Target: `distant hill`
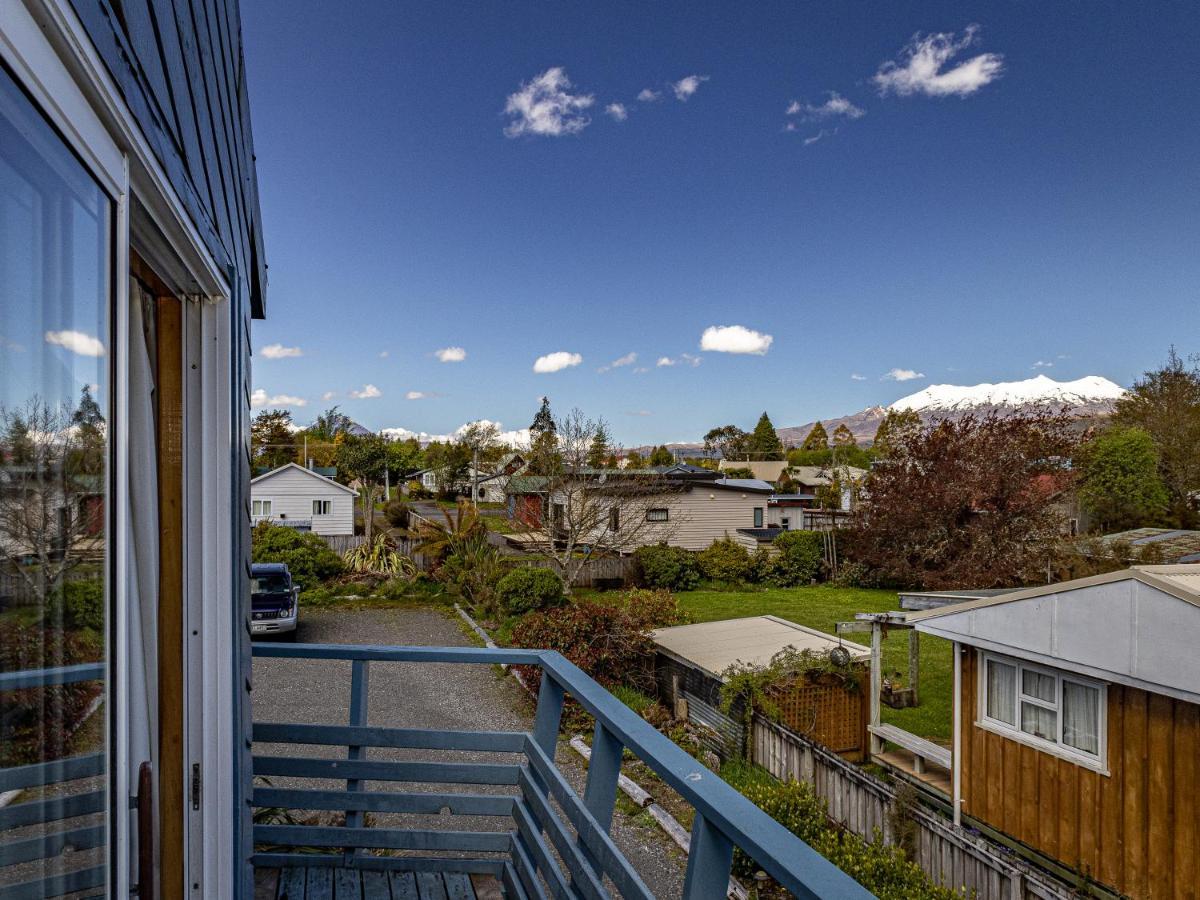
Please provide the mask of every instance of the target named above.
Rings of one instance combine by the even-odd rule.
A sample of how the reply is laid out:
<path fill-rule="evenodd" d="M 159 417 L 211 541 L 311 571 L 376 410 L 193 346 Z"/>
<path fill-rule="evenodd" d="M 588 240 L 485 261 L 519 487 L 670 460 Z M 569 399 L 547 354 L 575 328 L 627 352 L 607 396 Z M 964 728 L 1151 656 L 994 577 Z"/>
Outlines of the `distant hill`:
<path fill-rule="evenodd" d="M 820 420 L 829 435 L 843 423 L 861 445 L 871 443 L 881 421 L 890 409 L 913 409 L 926 421 L 969 413 L 984 414 L 990 411 L 1031 411 L 1038 408 L 1065 409 L 1082 420 L 1111 416 L 1116 401 L 1126 392 L 1124 388 L 1101 376 L 1090 376 L 1067 382 L 1059 382 L 1043 375 L 1020 381 L 966 386 L 945 384 L 933 385 L 898 400 L 888 406 L 872 406 L 850 415 Z M 778 428 L 777 432 L 785 445 L 800 445 L 817 422 L 803 424 Z M 670 449 L 686 451 L 702 447 L 702 442 L 667 444 Z"/>

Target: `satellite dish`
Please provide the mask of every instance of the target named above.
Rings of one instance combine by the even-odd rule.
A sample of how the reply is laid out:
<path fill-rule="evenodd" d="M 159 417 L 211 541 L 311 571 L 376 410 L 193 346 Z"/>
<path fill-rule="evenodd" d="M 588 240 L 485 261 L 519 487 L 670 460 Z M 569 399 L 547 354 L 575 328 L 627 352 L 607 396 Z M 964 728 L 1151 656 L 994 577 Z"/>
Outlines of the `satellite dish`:
<path fill-rule="evenodd" d="M 831 662 L 839 667 L 843 667 L 849 665 L 851 661 L 851 656 L 849 651 L 843 646 L 837 646 L 830 650 L 829 655 Z"/>

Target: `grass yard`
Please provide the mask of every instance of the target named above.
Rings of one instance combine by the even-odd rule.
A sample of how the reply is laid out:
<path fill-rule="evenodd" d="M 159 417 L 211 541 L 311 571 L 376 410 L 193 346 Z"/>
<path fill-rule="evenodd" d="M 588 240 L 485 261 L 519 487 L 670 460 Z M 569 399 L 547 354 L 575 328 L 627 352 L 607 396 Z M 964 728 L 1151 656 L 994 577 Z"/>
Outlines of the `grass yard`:
<path fill-rule="evenodd" d="M 899 609 L 895 591 L 845 588 L 820 585 L 812 587 L 733 590 L 701 590 L 676 594 L 680 605 L 696 623 L 759 615 L 774 615 L 834 635 L 836 621 L 851 621 L 857 612 L 878 612 Z M 952 716 L 952 659 L 950 642 L 922 635 L 920 659 L 920 706 L 902 710 L 882 709 L 883 720 L 921 736 L 944 742 L 950 741 Z M 898 671 L 901 680 L 907 679 L 907 635 L 897 630 L 883 641 L 884 678 Z M 846 639 L 869 646 L 869 634 L 852 634 Z"/>

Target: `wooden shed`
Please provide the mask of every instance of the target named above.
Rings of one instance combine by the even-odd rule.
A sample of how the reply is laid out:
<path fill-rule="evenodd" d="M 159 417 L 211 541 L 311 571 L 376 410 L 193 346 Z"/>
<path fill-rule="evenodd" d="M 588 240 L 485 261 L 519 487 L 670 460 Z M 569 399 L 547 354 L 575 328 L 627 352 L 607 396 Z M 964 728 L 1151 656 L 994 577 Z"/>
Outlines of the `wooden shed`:
<path fill-rule="evenodd" d="M 847 690 L 843 684 L 814 683 L 804 678 L 779 687 L 777 701 L 782 725 L 821 743 L 854 762 L 863 758 L 867 747 L 867 694 L 869 649 L 775 616 L 759 616 L 658 629 L 651 635 L 656 644 L 655 677 L 661 699 L 675 710 L 677 716 L 707 726 L 722 736 L 723 745 L 740 747 L 744 738 L 741 724 L 744 707 L 736 702 L 728 715 L 720 711 L 724 670 L 736 663 L 765 667 L 784 648 L 825 652 L 840 646 L 846 649 L 861 673 L 859 690 Z"/>
<path fill-rule="evenodd" d="M 952 780 L 955 809 L 1104 885 L 1132 897 L 1194 897 L 1200 866 L 1197 855 L 1200 724 L 1200 564 L 1143 567 L 912 613 L 907 620 L 919 630 L 954 642 L 955 717 Z"/>

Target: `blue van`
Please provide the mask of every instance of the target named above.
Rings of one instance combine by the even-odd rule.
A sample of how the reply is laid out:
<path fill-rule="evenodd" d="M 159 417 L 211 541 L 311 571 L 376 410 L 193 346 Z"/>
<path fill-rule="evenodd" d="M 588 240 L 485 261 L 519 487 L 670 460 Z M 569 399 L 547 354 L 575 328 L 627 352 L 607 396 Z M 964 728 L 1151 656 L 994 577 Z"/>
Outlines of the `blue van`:
<path fill-rule="evenodd" d="M 278 635 L 287 640 L 295 640 L 298 614 L 299 586 L 294 585 L 288 567 L 282 563 L 253 563 L 251 567 L 252 637 Z"/>

